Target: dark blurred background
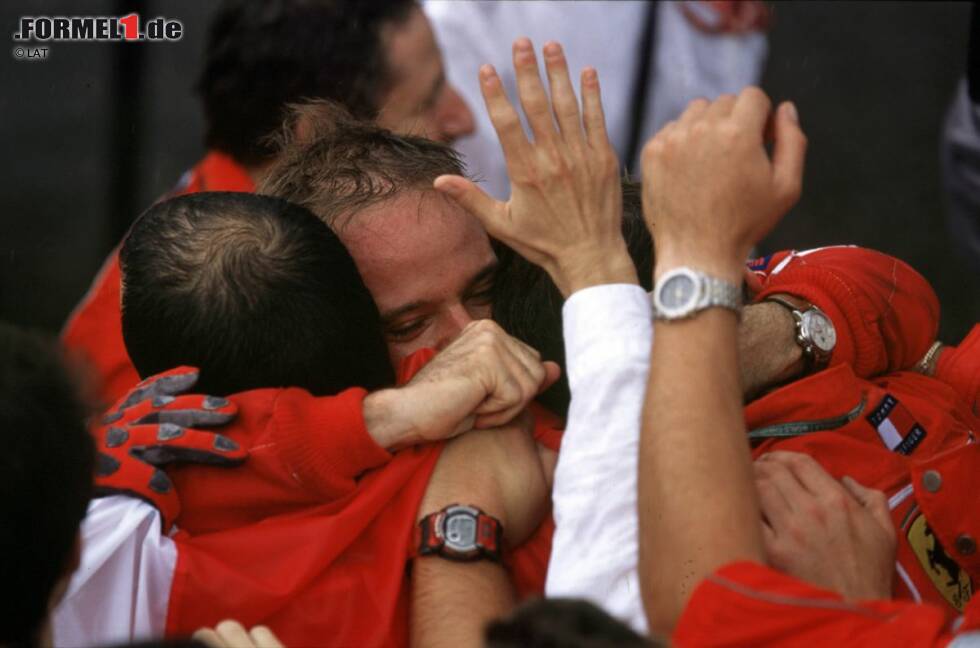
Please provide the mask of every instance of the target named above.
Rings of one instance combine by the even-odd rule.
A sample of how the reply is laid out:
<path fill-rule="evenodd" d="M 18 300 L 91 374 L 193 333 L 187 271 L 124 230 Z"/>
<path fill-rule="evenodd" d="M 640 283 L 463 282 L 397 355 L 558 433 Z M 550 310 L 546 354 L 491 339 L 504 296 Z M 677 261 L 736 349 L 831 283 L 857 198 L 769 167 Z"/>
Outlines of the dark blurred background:
<path fill-rule="evenodd" d="M 86 1 L 84 15 L 122 15 L 137 11 L 145 19 L 159 15 L 184 22 L 185 37 L 178 43 L 51 44 L 47 61 L 14 60 L 12 39 L 0 62 L 4 90 L 0 99 L 0 146 L 7 152 L 0 165 L 0 319 L 56 332 L 132 219 L 179 178 L 202 155 L 202 124 L 193 88 L 212 2 Z M 938 150 L 942 121 L 957 82 L 965 70 L 970 4 L 950 2 L 777 2 L 763 87 L 777 100 L 790 98 L 796 102 L 810 143 L 803 200 L 764 243 L 762 251 L 854 242 L 906 259 L 934 284 L 943 306 L 942 338 L 955 343 L 980 317 L 980 278 L 970 273 L 965 262 L 950 252 L 939 173 Z M 0 4 L 0 33 L 14 34 L 21 15 L 79 15 L 78 2 L 10 2 Z"/>

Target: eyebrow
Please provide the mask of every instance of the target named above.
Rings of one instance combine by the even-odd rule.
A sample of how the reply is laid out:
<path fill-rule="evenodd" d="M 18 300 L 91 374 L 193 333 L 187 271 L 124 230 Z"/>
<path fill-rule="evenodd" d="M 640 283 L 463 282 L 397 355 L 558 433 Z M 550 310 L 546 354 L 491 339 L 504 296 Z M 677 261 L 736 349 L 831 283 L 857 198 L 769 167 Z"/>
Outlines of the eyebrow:
<path fill-rule="evenodd" d="M 420 300 L 400 306 L 390 311 L 381 314 L 381 320 L 383 325 L 389 324 L 394 320 L 408 313 L 418 309 L 432 304 L 431 301 Z M 472 276 L 464 287 L 463 293 L 465 294 L 481 283 L 489 279 L 495 274 L 499 267 L 499 260 L 494 260 L 489 263 Z"/>

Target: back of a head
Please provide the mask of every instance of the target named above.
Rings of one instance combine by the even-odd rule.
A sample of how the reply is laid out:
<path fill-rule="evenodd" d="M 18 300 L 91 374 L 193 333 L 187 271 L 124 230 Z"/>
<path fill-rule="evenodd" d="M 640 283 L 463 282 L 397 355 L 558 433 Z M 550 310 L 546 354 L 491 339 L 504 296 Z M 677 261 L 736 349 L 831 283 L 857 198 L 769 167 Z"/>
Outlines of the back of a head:
<path fill-rule="evenodd" d="M 406 190 L 431 191 L 434 179 L 443 174 L 465 175 L 464 163 L 458 153 L 448 145 L 417 136 L 399 135 L 372 123 L 355 118 L 340 105 L 326 101 L 314 101 L 292 106 L 286 121 L 274 141 L 279 151 L 276 162 L 271 165 L 258 189 L 259 193 L 278 197 L 308 208 L 335 230 L 341 230 L 359 210 L 384 201 Z"/>
<path fill-rule="evenodd" d="M 261 138 L 277 129 L 282 120 L 286 105 L 307 98 L 324 98 L 342 102 L 354 115 L 373 120 L 390 83 L 381 31 L 388 24 L 406 20 L 417 5 L 411 0 L 228 0 L 218 9 L 210 25 L 204 67 L 197 86 L 204 102 L 207 146 L 226 152 L 244 164 L 258 164 L 269 158 L 275 150 Z"/>
<path fill-rule="evenodd" d="M 2 497 L 2 519 L 0 523 L 0 578 L 5 592 L 0 621 L 0 644 L 33 644 L 45 621 L 53 588 L 73 568 L 74 544 L 92 492 L 94 448 L 84 422 L 85 412 L 55 346 L 39 337 L 0 322 L 0 432 L 3 450 L 0 454 L 0 493 Z"/>
<path fill-rule="evenodd" d="M 493 318 L 507 332 L 540 352 L 543 359 L 555 361 L 564 369 L 565 359 L 562 319 L 563 296 L 545 271 L 504 246 L 498 245 L 500 264 L 493 288 Z M 623 217 L 622 232 L 642 286 L 648 291 L 652 289 L 653 255 L 653 242 L 643 218 L 640 185 L 629 181 L 623 181 Z M 558 381 L 538 397 L 538 401 L 560 416 L 566 417 L 570 399 L 567 372 L 563 370 Z"/>
<path fill-rule="evenodd" d="M 486 629 L 486 648 L 655 648 L 661 644 L 643 637 L 592 603 L 576 599 L 536 599 L 521 605 L 509 617 L 492 622 Z"/>
<path fill-rule="evenodd" d="M 202 374 L 196 388 L 206 393 L 224 395 L 256 388 L 296 386 L 318 394 L 332 394 L 354 385 L 372 389 L 392 383 L 393 377 L 382 335 L 378 311 L 346 249 L 331 230 L 307 210 L 279 199 L 240 193 L 207 193 L 182 196 L 154 205 L 135 222 L 121 250 L 123 335 L 132 361 L 143 378 L 179 365 L 199 366 Z"/>

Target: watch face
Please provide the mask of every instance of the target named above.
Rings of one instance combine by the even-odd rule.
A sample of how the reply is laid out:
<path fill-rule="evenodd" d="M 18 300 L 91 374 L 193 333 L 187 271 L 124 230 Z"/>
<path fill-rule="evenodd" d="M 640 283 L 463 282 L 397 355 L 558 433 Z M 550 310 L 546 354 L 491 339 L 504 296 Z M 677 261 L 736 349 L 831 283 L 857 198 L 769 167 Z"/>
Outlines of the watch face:
<path fill-rule="evenodd" d="M 803 324 L 803 334 L 809 338 L 817 348 L 824 352 L 829 353 L 835 348 L 836 342 L 836 332 L 832 322 L 826 315 L 819 311 L 810 310 L 804 313 Z"/>
<path fill-rule="evenodd" d="M 446 547 L 457 552 L 475 551 L 477 544 L 477 516 L 466 511 L 458 509 L 447 513 L 444 523 L 444 535 Z"/>
<path fill-rule="evenodd" d="M 656 307 L 661 314 L 668 317 L 676 317 L 683 316 L 695 307 L 697 301 L 699 285 L 694 273 L 684 268 L 680 268 L 669 273 L 663 277 L 656 293 Z"/>

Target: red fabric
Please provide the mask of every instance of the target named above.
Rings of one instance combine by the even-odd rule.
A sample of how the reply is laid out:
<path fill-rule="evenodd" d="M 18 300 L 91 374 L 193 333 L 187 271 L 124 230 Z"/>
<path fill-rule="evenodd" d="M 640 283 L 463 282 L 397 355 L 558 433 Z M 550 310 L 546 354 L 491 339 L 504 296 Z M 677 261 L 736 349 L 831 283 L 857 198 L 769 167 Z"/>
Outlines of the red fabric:
<path fill-rule="evenodd" d="M 759 301 L 772 294 L 785 293 L 798 296 L 820 307 L 834 323 L 837 334 L 837 345 L 831 359 L 831 366 L 848 363 L 861 378 L 912 367 L 923 357 L 936 338 L 939 322 L 939 301 L 928 282 L 917 272 L 902 261 L 872 250 L 848 246 L 836 246 L 801 252 L 781 252 L 759 260 L 749 266 L 763 279 L 763 288 L 754 301 Z"/>
<path fill-rule="evenodd" d="M 940 608 L 929 605 L 919 605 L 903 601 L 873 601 L 847 603 L 834 593 L 820 589 L 761 565 L 744 562 L 726 566 L 704 581 L 695 589 L 675 629 L 673 640 L 676 646 L 688 648 L 701 647 L 769 646 L 810 648 L 814 646 L 923 646 L 945 646 L 953 637 L 950 621 Z M 961 633 L 980 628 L 980 598 L 969 605 L 957 630 Z"/>
<path fill-rule="evenodd" d="M 217 470 L 204 466 L 182 466 L 169 471 L 184 504 L 177 537 L 178 559 L 170 600 L 166 633 L 179 636 L 228 617 L 269 625 L 287 645 L 382 646 L 408 645 L 408 583 L 406 568 L 413 549 L 411 541 L 417 510 L 442 447 L 441 443 L 399 452 L 393 457 L 373 443 L 364 426 L 361 410 L 364 390 L 350 389 L 335 397 L 315 397 L 299 389 L 263 389 L 230 397 L 239 410 L 238 420 L 221 431 L 250 451 L 249 461 L 237 470 Z M 542 595 L 554 527 L 550 515 L 531 538 L 506 556 L 518 596 Z M 560 421 L 542 409 L 535 408 L 535 436 L 554 450 L 560 442 Z M 436 354 L 424 349 L 405 360 L 398 373 L 400 383 L 406 382 Z"/>
<path fill-rule="evenodd" d="M 62 342 L 72 356 L 90 371 L 92 384 L 100 386 L 97 392 L 105 406 L 114 403 L 139 381 L 139 377 L 129 358 L 122 336 L 120 302 L 120 271 L 117 247 L 113 250 L 82 300 L 69 317 L 62 333 Z M 170 195 L 179 195 L 204 191 L 227 191 L 254 192 L 254 184 L 246 171 L 229 157 L 212 150 L 191 170 L 187 172 Z"/>
<path fill-rule="evenodd" d="M 896 576 L 894 594 L 899 599 L 915 599 L 917 595 L 942 609 L 950 619 L 960 612 L 954 605 L 969 598 L 972 583 L 980 583 L 980 556 L 957 551 L 958 537 L 980 538 L 980 444 L 975 443 L 973 431 L 980 430 L 980 420 L 958 390 L 940 377 L 932 378 L 909 372 L 898 372 L 868 381 L 857 377 L 848 365 L 838 365 L 775 391 L 748 405 L 744 413 L 749 431 L 792 432 L 784 423 L 819 422 L 824 431 L 813 431 L 790 438 L 770 438 L 754 448 L 754 456 L 776 449 L 802 452 L 815 458 L 835 479 L 849 475 L 862 484 L 882 490 L 892 498 L 892 515 L 898 539 L 897 561 L 908 576 L 908 580 Z M 888 449 L 872 416 L 883 405 L 886 396 L 899 404 L 924 433 L 907 454 Z M 929 546 L 928 561 L 916 553 L 915 526 L 922 516 L 941 547 Z M 980 363 L 980 348 L 970 337 L 963 348 L 949 351 L 963 363 Z M 932 493 L 923 486 L 923 475 L 928 469 L 939 473 L 942 487 Z M 857 412 L 851 421 L 837 427 L 827 421 L 850 414 Z M 941 583 L 964 583 L 944 591 Z"/>
<path fill-rule="evenodd" d="M 249 451 L 249 458 L 244 466 L 232 470 L 202 465 L 173 466 L 167 469 L 181 498 L 183 512 L 176 520 L 178 527 L 194 535 L 249 525 L 272 516 L 298 511 L 346 497 L 357 489 L 357 478 L 367 471 L 387 464 L 393 456 L 375 443 L 366 430 L 362 414 L 363 389 L 352 388 L 336 396 L 314 397 L 303 389 L 260 389 L 233 395 L 229 399 L 239 410 L 236 421 L 221 428 L 221 432 Z"/>

